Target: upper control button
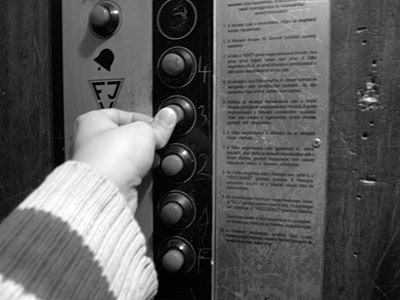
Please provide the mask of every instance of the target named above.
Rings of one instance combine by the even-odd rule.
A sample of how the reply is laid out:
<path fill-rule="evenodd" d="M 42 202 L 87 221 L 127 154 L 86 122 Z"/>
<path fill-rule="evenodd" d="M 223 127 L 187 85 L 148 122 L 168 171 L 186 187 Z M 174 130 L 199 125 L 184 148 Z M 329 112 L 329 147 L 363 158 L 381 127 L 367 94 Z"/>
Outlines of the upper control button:
<path fill-rule="evenodd" d="M 174 53 L 170 53 L 166 55 L 162 59 L 161 63 L 161 67 L 164 72 L 170 76 L 174 77 L 180 75 L 185 69 L 185 62 L 183 58 L 179 55 Z"/>
<path fill-rule="evenodd" d="M 110 1 L 102 1 L 94 6 L 90 13 L 89 20 L 90 27 L 92 31 L 96 36 L 101 38 L 105 38 L 109 37 L 115 33 L 119 27 L 120 23 L 121 15 L 119 7 L 114 3 Z"/>
<path fill-rule="evenodd" d="M 101 27 L 103 27 L 107 25 L 110 20 L 111 16 L 110 15 L 110 11 L 105 7 L 101 5 L 98 5 L 94 6 L 90 14 L 90 22 L 92 26 Z"/>

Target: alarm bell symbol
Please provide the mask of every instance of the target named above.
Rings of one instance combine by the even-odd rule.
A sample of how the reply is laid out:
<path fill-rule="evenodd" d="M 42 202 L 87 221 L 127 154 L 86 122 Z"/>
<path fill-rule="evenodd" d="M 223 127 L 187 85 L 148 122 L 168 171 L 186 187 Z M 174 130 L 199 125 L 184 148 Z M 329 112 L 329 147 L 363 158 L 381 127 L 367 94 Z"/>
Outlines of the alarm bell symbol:
<path fill-rule="evenodd" d="M 93 60 L 97 63 L 102 67 L 109 71 L 111 70 L 111 65 L 113 64 L 114 60 L 114 56 L 113 52 L 109 49 L 105 49 L 100 52 L 100 54 Z"/>

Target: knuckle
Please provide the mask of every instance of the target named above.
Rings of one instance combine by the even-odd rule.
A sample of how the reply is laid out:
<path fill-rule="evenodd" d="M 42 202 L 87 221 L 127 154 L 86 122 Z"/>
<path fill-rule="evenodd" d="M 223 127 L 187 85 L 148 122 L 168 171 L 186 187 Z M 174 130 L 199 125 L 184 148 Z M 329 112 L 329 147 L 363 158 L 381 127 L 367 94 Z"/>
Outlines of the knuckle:
<path fill-rule="evenodd" d="M 98 111 L 94 110 L 93 110 L 80 115 L 77 117 L 76 118 L 74 122 L 75 126 L 78 126 L 84 123 L 88 120 L 95 116 L 97 113 L 98 115 Z"/>
<path fill-rule="evenodd" d="M 135 123 L 143 134 L 147 136 L 149 136 L 153 133 L 153 129 L 151 125 L 149 123 L 142 121 L 136 121 Z"/>

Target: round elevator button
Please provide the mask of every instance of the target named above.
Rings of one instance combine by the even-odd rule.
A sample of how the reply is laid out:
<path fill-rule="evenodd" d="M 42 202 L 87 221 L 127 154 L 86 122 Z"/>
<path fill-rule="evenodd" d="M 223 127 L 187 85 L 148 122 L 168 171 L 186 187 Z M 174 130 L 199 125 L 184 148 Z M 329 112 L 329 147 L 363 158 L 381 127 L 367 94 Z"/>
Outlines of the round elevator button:
<path fill-rule="evenodd" d="M 195 251 L 193 247 L 190 242 L 186 240 L 181 237 L 175 236 L 176 237 L 171 237 L 164 241 L 160 246 L 159 251 L 157 256 L 162 266 L 167 272 L 174 273 L 186 273 L 190 271 L 193 267 L 196 260 L 196 256 Z"/>
<path fill-rule="evenodd" d="M 184 166 L 184 162 L 182 158 L 178 155 L 174 154 L 171 154 L 165 157 L 164 157 L 161 163 L 161 168 L 164 174 L 168 176 L 174 176 L 178 174 L 179 172 L 183 170 Z"/>
<path fill-rule="evenodd" d="M 168 225 L 173 225 L 177 224 L 181 221 L 184 214 L 184 212 L 182 206 L 177 203 L 173 202 L 168 202 L 165 206 L 161 208 L 161 211 L 160 216 L 163 222 Z"/>
<path fill-rule="evenodd" d="M 98 5 L 94 6 L 90 14 L 90 22 L 92 26 L 101 27 L 103 27 L 107 25 L 110 21 L 110 11 L 105 7 L 101 5 Z"/>
<path fill-rule="evenodd" d="M 162 258 L 162 264 L 164 268 L 168 271 L 172 273 L 174 273 L 180 270 L 186 261 L 182 252 L 176 249 L 171 249 L 166 252 Z"/>
<path fill-rule="evenodd" d="M 162 176 L 164 176 L 166 180 L 177 183 L 181 183 L 185 182 L 189 180 L 194 176 L 196 169 L 196 159 L 195 155 L 190 148 L 183 144 L 177 143 L 173 143 L 168 145 L 160 151 L 161 162 L 158 169 Z"/>
<path fill-rule="evenodd" d="M 157 72 L 161 81 L 169 87 L 174 88 L 182 87 L 188 84 L 192 81 L 196 74 L 197 70 L 197 64 L 195 55 L 187 48 L 178 46 L 167 49 L 160 57 L 157 63 Z"/>
<path fill-rule="evenodd" d="M 172 190 L 163 196 L 160 201 L 158 208 L 158 214 L 163 224 L 170 228 L 177 229 L 185 228 L 191 225 L 196 215 L 196 207 L 193 200 L 189 195 L 182 191 L 176 190 Z"/>
<path fill-rule="evenodd" d="M 184 72 L 185 68 L 185 60 L 179 55 L 175 53 L 170 53 L 166 55 L 162 59 L 161 63 L 161 67 L 164 72 L 170 76 L 174 77 L 178 76 Z"/>
<path fill-rule="evenodd" d="M 105 0 L 107 1 L 102 1 L 93 6 L 89 16 L 89 23 L 92 33 L 96 36 L 100 38 L 107 38 L 113 35 L 118 29 L 120 25 L 121 17 L 121 12 L 118 6 L 114 2 Z"/>

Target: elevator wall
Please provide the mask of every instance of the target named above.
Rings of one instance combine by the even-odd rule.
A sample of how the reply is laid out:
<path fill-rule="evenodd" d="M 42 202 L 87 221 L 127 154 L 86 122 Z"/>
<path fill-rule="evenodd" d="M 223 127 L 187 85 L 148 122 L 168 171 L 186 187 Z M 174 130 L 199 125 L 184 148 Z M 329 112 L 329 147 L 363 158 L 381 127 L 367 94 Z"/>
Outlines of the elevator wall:
<path fill-rule="evenodd" d="M 324 293 L 327 299 L 398 299 L 400 294 L 399 290 L 400 224 L 399 195 L 400 180 L 399 143 L 400 121 L 399 116 L 400 42 L 400 3 L 395 1 L 333 0 L 331 4 L 331 74 L 330 97 L 330 132 L 327 215 L 325 243 L 325 274 Z"/>
<path fill-rule="evenodd" d="M 58 1 L 39 0 L 35 1 L 2 1 L 2 8 L 0 12 L 0 26 L 1 30 L 0 47 L 0 57 L 1 61 L 0 70 L 0 143 L 0 219 L 6 215 L 43 180 L 45 176 L 53 167 L 55 162 L 53 133 L 55 132 L 53 124 L 53 113 L 55 105 L 60 99 L 53 99 L 52 95 L 54 90 L 52 86 L 57 86 L 57 82 L 52 80 L 52 58 L 54 53 L 60 49 L 52 41 L 52 34 L 56 34 L 57 26 L 52 26 L 53 18 L 59 13 L 51 14 L 51 10 L 57 9 Z"/>

